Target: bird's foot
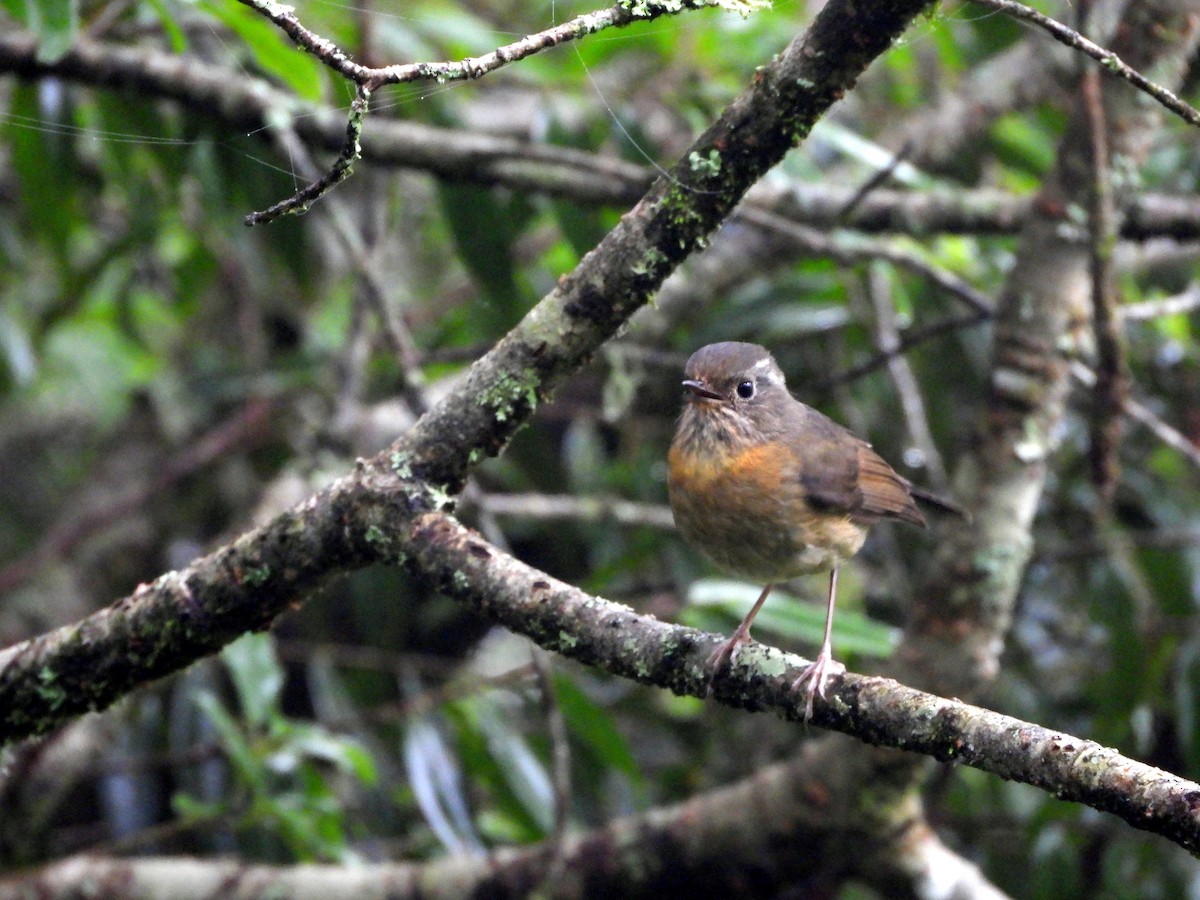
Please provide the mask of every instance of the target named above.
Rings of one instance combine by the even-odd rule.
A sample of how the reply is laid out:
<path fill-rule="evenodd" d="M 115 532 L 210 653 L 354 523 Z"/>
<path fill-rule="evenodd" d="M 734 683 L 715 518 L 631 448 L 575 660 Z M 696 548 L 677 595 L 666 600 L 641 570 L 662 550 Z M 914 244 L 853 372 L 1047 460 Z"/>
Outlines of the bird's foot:
<path fill-rule="evenodd" d="M 742 644 L 750 643 L 751 639 L 748 629 L 744 630 L 739 627 L 730 638 L 720 644 L 709 657 L 708 662 L 711 669 L 711 673 L 706 693 L 711 695 L 714 680 L 726 663 L 732 665 Z"/>
<path fill-rule="evenodd" d="M 832 658 L 831 649 L 825 645 L 814 660 L 793 683 L 792 688 L 796 691 L 807 682 L 805 713 L 805 722 L 812 718 L 813 712 L 814 697 L 820 695 L 824 701 L 827 682 L 832 677 L 839 677 L 846 672 L 845 666 Z"/>

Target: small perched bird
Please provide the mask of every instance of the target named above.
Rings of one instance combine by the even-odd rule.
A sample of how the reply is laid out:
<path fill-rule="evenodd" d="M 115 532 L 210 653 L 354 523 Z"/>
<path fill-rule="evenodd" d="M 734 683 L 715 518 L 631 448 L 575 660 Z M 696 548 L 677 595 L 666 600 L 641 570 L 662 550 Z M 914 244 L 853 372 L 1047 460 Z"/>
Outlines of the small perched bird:
<path fill-rule="evenodd" d="M 765 348 L 750 343 L 722 342 L 700 348 L 686 364 L 684 406 L 669 453 L 668 486 L 675 521 L 684 538 L 729 573 L 766 583 L 759 597 L 737 629 L 711 656 L 714 677 L 742 644 L 750 641 L 750 625 L 778 581 L 829 569 L 830 575 L 824 640 L 816 659 L 792 685 L 797 689 L 807 682 L 806 719 L 812 716 L 814 695 L 823 697 L 829 677 L 844 673 L 845 667 L 832 659 L 831 640 L 838 567 L 862 548 L 869 527 L 882 519 L 895 519 L 926 527 L 916 499 L 956 512 L 959 508 L 911 485 L 864 442 L 842 426 L 791 396 L 778 363 Z"/>

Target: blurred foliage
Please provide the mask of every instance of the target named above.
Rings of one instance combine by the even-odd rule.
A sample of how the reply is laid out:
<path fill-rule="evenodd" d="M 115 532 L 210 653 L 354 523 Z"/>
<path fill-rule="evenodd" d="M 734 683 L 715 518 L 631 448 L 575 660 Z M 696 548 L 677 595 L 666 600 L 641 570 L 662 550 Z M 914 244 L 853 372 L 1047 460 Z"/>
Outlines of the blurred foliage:
<path fill-rule="evenodd" d="M 216 821 L 229 821 L 261 855 L 285 859 L 352 861 L 356 855 L 350 850 L 348 810 L 334 791 L 330 775 L 347 775 L 366 786 L 375 783 L 378 774 L 370 755 L 354 740 L 336 736 L 322 726 L 290 720 L 279 707 L 285 673 L 276 656 L 269 635 L 247 635 L 225 648 L 221 655 L 233 682 L 237 701 L 236 711 L 226 707 L 213 693 L 202 690 L 194 696 L 197 706 L 215 730 L 220 751 L 229 764 L 232 779 L 228 794 L 217 801 L 201 801 L 182 791 L 174 796 L 174 806 L 185 828 Z"/>
<path fill-rule="evenodd" d="M 248 232 L 240 218 L 289 194 L 306 176 L 275 129 L 243 134 L 202 109 L 63 81 L 0 82 L 0 572 L 52 540 L 55 550 L 0 600 L 0 644 L 17 640 L 93 610 L 323 485 L 412 423 L 398 399 L 407 378 L 365 297 L 362 258 L 408 333 L 430 398 L 500 336 L 601 238 L 623 211 L 358 163 L 354 176 L 307 215 Z M 393 571 L 374 568 L 339 581 L 278 625 L 274 638 L 248 637 L 225 650 L 223 675 L 170 679 L 160 727 L 139 730 L 129 746 L 162 765 L 149 815 L 178 827 L 162 850 L 214 850 L 267 860 L 421 858 L 543 839 L 554 832 L 554 780 L 547 708 L 564 718 L 570 755 L 569 824 L 582 828 L 689 796 L 787 755 L 810 736 L 790 725 L 651 691 L 556 660 L 550 699 L 530 674 L 527 645 Z M 1122 482 L 1111 517 L 1100 511 L 1086 476 L 1086 397 L 1080 396 L 1048 483 L 1013 637 L 988 705 L 1113 746 L 1191 778 L 1200 777 L 1199 478 L 1187 460 L 1135 427 L 1127 431 Z M 690 351 L 713 339 L 748 339 L 771 345 L 796 392 L 871 439 L 888 459 L 902 460 L 912 445 L 886 368 L 842 384 L 837 377 L 876 352 L 863 267 L 797 257 L 742 279 L 714 302 L 676 313 L 652 348 L 638 347 L 639 329 L 571 381 L 476 479 L 473 492 L 602 495 L 662 504 L 680 366 Z M 782 2 L 748 17 L 710 9 L 569 43 L 471 83 L 405 85 L 378 91 L 372 114 L 544 142 L 666 166 L 809 17 L 803 4 Z M 969 770 L 943 769 L 928 806 L 943 835 L 1013 896 L 1179 896 L 1195 887 L 1195 868 L 1182 852 L 1111 819 Z M 660 616 L 726 632 L 762 586 L 723 582 L 672 534 L 650 526 L 492 515 L 469 494 L 462 516 L 533 566 Z M 1034 39 L 1006 19 L 961 9 L 923 19 L 772 177 L 858 187 L 885 164 L 887 136 L 1021 40 Z M 347 88 L 267 22 L 232 0 L 112 2 L 2 0 L 0 25 L 35 31 L 44 58 L 60 56 L 79 32 L 105 42 L 180 52 L 338 108 L 348 104 Z M 369 61 L 446 60 L 476 54 L 589 9 L 584 3 L 426 2 L 392 5 L 301 4 L 305 24 Z M 893 652 L 907 588 L 931 551 L 924 535 L 884 528 L 844 573 L 835 645 L 852 665 L 870 667 Z M 897 177 L 904 189 L 954 193 L 984 185 L 1029 194 L 1052 165 L 1064 111 L 1047 102 L 1010 110 L 959 152 L 951 169 Z M 949 333 L 906 354 L 927 401 L 930 429 L 950 466 L 969 441 L 986 375 L 988 335 L 985 327 Z M 1129 323 L 1129 357 L 1141 395 L 1194 441 L 1200 434 L 1197 313 Z M 76 774 L 89 828 L 61 807 L 33 820 L 40 858 L 96 846 L 116 833 L 100 766 Z M 1013 238 L 946 235 L 906 240 L 904 245 L 994 296 L 1013 260 Z M 809 651 L 820 638 L 825 579 L 813 576 L 778 592 L 761 614 L 759 637 Z M 1125 265 L 1120 286 L 1126 304 L 1171 295 L 1196 278 L 1195 251 Z M 961 311 L 926 281 L 883 265 L 901 327 L 929 325 Z M 1168 127 L 1140 181 L 1191 194 L 1200 171 L 1178 128 Z M 233 437 L 220 430 L 255 400 L 269 404 L 267 427 Z M 177 473 L 170 466 L 209 440 L 221 450 Z M 347 247 L 335 217 L 359 236 L 361 259 Z M 628 411 L 614 420 L 603 401 L 626 397 Z M 36 861 L 0 846 L 4 865 Z"/>

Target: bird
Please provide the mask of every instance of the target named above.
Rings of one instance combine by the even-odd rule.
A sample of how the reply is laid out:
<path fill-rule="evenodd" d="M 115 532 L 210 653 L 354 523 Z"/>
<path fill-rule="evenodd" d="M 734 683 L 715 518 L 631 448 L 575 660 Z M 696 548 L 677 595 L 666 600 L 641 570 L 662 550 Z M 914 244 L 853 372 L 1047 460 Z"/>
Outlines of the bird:
<path fill-rule="evenodd" d="M 845 666 L 833 659 L 831 639 L 839 567 L 861 549 L 870 527 L 882 520 L 895 520 L 924 528 L 927 522 L 916 501 L 961 514 L 962 507 L 919 488 L 898 474 L 865 440 L 791 395 L 780 367 L 768 349 L 753 343 L 726 341 L 700 347 L 685 366 L 684 403 L 668 455 L 668 495 L 676 526 L 686 541 L 726 572 L 766 585 L 736 631 L 711 654 L 712 680 L 750 637 L 751 624 L 777 582 L 826 570 L 830 571 L 823 643 L 815 659 L 792 684 L 795 691 L 806 685 L 805 721 L 812 718 L 815 696 L 823 698 L 830 679 L 844 674 Z"/>

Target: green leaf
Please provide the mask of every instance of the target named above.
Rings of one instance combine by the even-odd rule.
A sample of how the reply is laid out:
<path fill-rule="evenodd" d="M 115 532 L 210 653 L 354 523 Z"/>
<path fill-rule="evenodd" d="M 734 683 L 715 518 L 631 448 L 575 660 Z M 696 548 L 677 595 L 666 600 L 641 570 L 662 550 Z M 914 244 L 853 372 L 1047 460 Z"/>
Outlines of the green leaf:
<path fill-rule="evenodd" d="M 512 842 L 528 843 L 545 837 L 546 832 L 522 800 L 516 794 L 502 764 L 493 751 L 493 743 L 479 723 L 479 702 L 474 698 L 467 698 L 446 704 L 444 711 L 456 726 L 457 748 L 463 760 L 465 770 L 473 782 L 489 790 L 494 806 L 477 817 L 478 825 L 490 836 Z"/>
<path fill-rule="evenodd" d="M 1133 600 L 1115 572 L 1106 567 L 1098 570 L 1088 592 L 1091 620 L 1105 629 L 1108 648 L 1105 669 L 1086 684 L 1088 708 L 1098 720 L 1096 740 L 1115 742 L 1127 735 L 1130 711 L 1152 685 L 1157 685 L 1150 672 L 1149 648 L 1138 628 Z"/>
<path fill-rule="evenodd" d="M 527 306 L 528 294 L 519 280 L 515 261 L 514 244 L 533 214 L 533 208 L 527 198 L 471 184 L 438 183 L 438 192 L 442 209 L 453 235 L 459 256 L 491 307 L 487 318 L 490 330 L 503 330 L 514 325 Z"/>
<path fill-rule="evenodd" d="M 37 60 L 43 63 L 55 63 L 69 52 L 78 30 L 78 0 L 26 0 L 26 10 L 27 22 L 38 37 Z"/>
<path fill-rule="evenodd" d="M 921 69 L 916 60 L 916 48 L 912 43 L 900 42 L 885 55 L 882 62 L 890 74 L 891 98 L 894 103 L 903 108 L 914 108 L 922 102 Z"/>
<path fill-rule="evenodd" d="M 226 814 L 228 810 L 226 804 L 217 802 L 203 802 L 183 792 L 178 792 L 173 795 L 171 803 L 174 811 L 181 819 L 193 822 L 200 820 L 216 819 Z"/>
<path fill-rule="evenodd" d="M 493 23 L 468 10 L 464 5 L 446 5 L 439 6 L 436 15 L 417 17 L 409 24 L 417 34 L 422 34 L 431 45 L 438 47 L 440 55 L 446 58 L 461 58 L 476 55 L 491 50 L 496 43 L 497 32 Z"/>
<path fill-rule="evenodd" d="M 716 5 L 729 12 L 736 12 L 744 18 L 761 11 L 771 8 L 772 0 L 716 0 Z"/>
<path fill-rule="evenodd" d="M 204 0 L 200 6 L 234 32 L 242 39 L 262 70 L 278 78 L 302 99 L 314 102 L 321 100 L 322 86 L 322 66 L 317 60 L 291 43 L 273 23 L 243 6 Z"/>
<path fill-rule="evenodd" d="M 1135 550 L 1134 558 L 1140 566 L 1142 575 L 1166 615 L 1178 617 L 1181 622 L 1194 611 L 1193 587 L 1194 577 L 1185 555 L 1173 549 L 1145 547 Z"/>
<path fill-rule="evenodd" d="M 1182 312 L 1158 317 L 1152 321 L 1153 326 L 1163 338 L 1186 344 L 1191 340 L 1191 317 L 1186 313 Z"/>
<path fill-rule="evenodd" d="M 577 257 L 581 257 L 594 248 L 616 223 L 616 216 L 604 210 L 582 206 L 576 202 L 568 202 L 564 200 L 552 200 L 551 207 L 561 230 Z"/>
<path fill-rule="evenodd" d="M 317 759 L 330 764 L 342 771 L 353 775 L 364 784 L 373 784 L 377 781 L 378 773 L 372 756 L 364 747 L 352 738 L 337 736 L 318 726 L 302 725 L 292 725 L 291 743 L 307 757 Z"/>
<path fill-rule="evenodd" d="M 688 594 L 689 606 L 682 617 L 686 624 L 710 630 L 726 630 L 726 626 L 741 619 L 759 596 L 762 587 L 741 582 L 718 579 L 701 579 L 693 583 Z M 825 614 L 824 606 L 808 603 L 775 589 L 755 620 L 755 627 L 791 639 L 818 645 L 823 638 Z M 898 640 L 899 630 L 874 621 L 855 610 L 838 610 L 834 623 L 833 641 L 840 654 L 856 653 L 884 659 L 891 655 Z M 724 615 L 715 617 L 712 612 L 720 610 Z"/>
<path fill-rule="evenodd" d="M 253 787 L 256 793 L 265 792 L 267 784 L 266 771 L 260 759 L 251 748 L 238 724 L 212 692 L 205 690 L 197 694 L 196 703 L 217 731 L 221 746 L 231 764 L 245 782 Z"/>
<path fill-rule="evenodd" d="M 165 0 L 147 0 L 147 4 L 154 12 L 167 35 L 173 53 L 182 53 L 187 49 L 188 43 L 186 35 L 173 14 L 167 7 Z"/>
<path fill-rule="evenodd" d="M 91 302 L 88 310 L 55 327 L 44 344 L 36 395 L 43 401 L 87 410 L 100 421 L 113 421 L 126 409 L 130 389 L 147 383 L 147 377 L 154 374 L 161 362 L 120 334 L 115 321 L 118 303 L 111 298 L 98 302 Z"/>
<path fill-rule="evenodd" d="M 58 131 L 70 129 L 69 100 L 59 92 L 58 103 L 45 102 L 36 85 L 18 83 L 13 86 L 3 133 L 8 140 L 10 149 L 9 157 L 19 198 L 22 227 L 46 244 L 65 266 L 68 239 L 79 218 L 80 196 L 84 189 L 79 184 L 77 158 L 72 138 Z M 45 177 L 45 173 L 53 171 L 54 177 Z"/>
<path fill-rule="evenodd" d="M 1028 116 L 1014 113 L 998 118 L 992 128 L 991 133 L 997 156 L 1016 170 L 1008 174 L 1016 179 L 1022 174 L 1040 179 L 1054 163 L 1057 151 L 1056 142 L 1046 136 L 1051 130 L 1047 123 Z"/>
<path fill-rule="evenodd" d="M 483 846 L 476 835 L 463 789 L 461 775 L 453 754 L 438 729 L 425 717 L 416 717 L 409 722 L 404 738 L 404 756 L 410 787 L 427 824 L 448 851 L 458 853 L 481 850 Z"/>
<path fill-rule="evenodd" d="M 495 704 L 483 697 L 475 703 L 477 725 L 483 734 L 489 751 L 514 795 L 546 835 L 552 830 L 554 811 L 553 788 L 545 767 L 533 752 L 525 738 L 512 727 L 510 718 L 501 715 Z"/>
<path fill-rule="evenodd" d="M 30 334 L 27 329 L 4 310 L 0 308 L 0 379 L 0 392 L 5 393 L 14 386 L 23 386 L 29 384 L 37 374 L 37 360 Z"/>
<path fill-rule="evenodd" d="M 557 673 L 554 678 L 554 688 L 558 706 L 570 731 L 593 751 L 601 763 L 626 775 L 631 781 L 640 786 L 642 782 L 641 772 L 624 736 L 617 728 L 609 712 L 594 702 L 566 674 Z"/>
<path fill-rule="evenodd" d="M 910 163 L 902 161 L 896 164 L 894 152 L 864 137 L 860 133 L 827 119 L 822 119 L 813 129 L 813 137 L 831 146 L 841 153 L 873 170 L 882 170 L 891 166 L 890 179 L 907 187 L 920 188 L 930 188 L 935 184 L 934 180 Z"/>
<path fill-rule="evenodd" d="M 31 25 L 29 18 L 31 13 L 31 9 L 25 0 L 0 0 L 0 9 L 6 12 L 14 19 L 27 26 Z"/>
<path fill-rule="evenodd" d="M 234 682 L 243 715 L 252 727 L 264 728 L 279 717 L 278 704 L 284 681 L 284 674 L 275 652 L 273 639 L 269 634 L 251 633 L 244 636 L 226 647 L 221 654 Z"/>

